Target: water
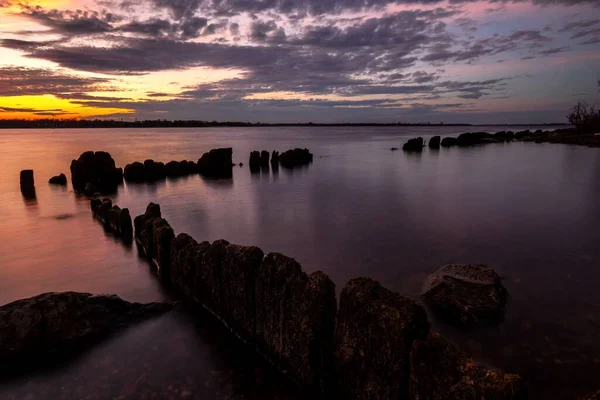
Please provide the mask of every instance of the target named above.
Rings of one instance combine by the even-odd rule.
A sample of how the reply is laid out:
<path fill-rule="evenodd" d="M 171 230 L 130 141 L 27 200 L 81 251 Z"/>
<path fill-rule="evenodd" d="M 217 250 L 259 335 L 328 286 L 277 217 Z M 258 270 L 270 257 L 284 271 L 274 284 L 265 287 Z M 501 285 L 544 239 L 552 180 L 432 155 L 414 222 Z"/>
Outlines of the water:
<path fill-rule="evenodd" d="M 202 153 L 216 147 L 233 147 L 235 162 L 245 162 L 244 168 L 235 167 L 232 181 L 209 181 L 197 176 L 145 185 L 124 185 L 113 198 L 113 202 L 139 216 L 150 201 L 160 203 L 165 217 L 177 232 L 187 232 L 198 240 L 226 239 L 233 243 L 253 245 L 297 258 L 307 272 L 323 270 L 336 282 L 338 293 L 349 278 L 368 275 L 390 288 L 418 299 L 425 275 L 450 262 L 485 263 L 499 271 L 511 295 L 506 320 L 497 328 L 465 335 L 433 320 L 434 326 L 472 356 L 491 365 L 524 375 L 531 384 L 532 398 L 571 398 L 600 388 L 600 293 L 597 289 L 600 282 L 600 153 L 597 149 L 551 144 L 515 143 L 424 151 L 421 155 L 389 151 L 413 136 L 455 135 L 466 130 L 460 127 L 326 128 L 295 128 L 100 130 L 44 130 L 0 131 L 0 304 L 45 292 L 70 290 L 117 294 L 133 301 L 172 301 L 175 297 L 164 290 L 135 249 L 124 246 L 109 235 L 91 217 L 88 200 L 64 188 L 48 186 L 47 179 L 63 171 L 69 176 L 70 161 L 89 149 L 110 151 L 119 166 L 149 158 L 159 161 L 198 159 Z M 180 311 L 125 331 L 58 370 L 0 386 L 1 398 L 73 398 L 140 398 L 144 396 L 202 398 L 290 398 L 296 391 L 215 328 Z M 316 159 L 308 168 L 251 175 L 247 163 L 250 150 L 283 150 L 295 147 L 309 147 Z M 38 201 L 26 202 L 19 192 L 19 170 L 34 168 Z"/>

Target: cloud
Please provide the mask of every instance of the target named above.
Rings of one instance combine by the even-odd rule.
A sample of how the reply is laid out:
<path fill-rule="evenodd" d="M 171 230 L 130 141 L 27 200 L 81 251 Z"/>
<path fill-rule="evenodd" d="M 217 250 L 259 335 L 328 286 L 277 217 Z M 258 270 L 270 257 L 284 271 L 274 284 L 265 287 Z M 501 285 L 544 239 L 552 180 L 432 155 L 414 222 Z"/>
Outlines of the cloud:
<path fill-rule="evenodd" d="M 0 92 L 4 96 L 37 95 L 46 94 L 52 94 L 59 95 L 63 93 L 77 93 L 81 96 L 82 92 L 91 91 L 102 91 L 102 86 L 110 83 L 110 79 L 103 78 L 79 77 L 58 71 L 53 71 L 46 69 L 18 67 L 16 66 L 10 66 L 6 67 L 0 67 Z"/>

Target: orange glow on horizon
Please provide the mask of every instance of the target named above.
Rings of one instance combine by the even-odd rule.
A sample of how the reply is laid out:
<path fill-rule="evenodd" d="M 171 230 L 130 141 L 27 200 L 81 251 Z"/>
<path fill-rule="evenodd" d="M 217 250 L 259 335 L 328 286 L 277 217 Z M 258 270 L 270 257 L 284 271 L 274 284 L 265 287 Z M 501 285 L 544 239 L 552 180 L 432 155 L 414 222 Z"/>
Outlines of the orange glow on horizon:
<path fill-rule="evenodd" d="M 134 112 L 134 110 L 123 108 L 119 108 L 88 106 L 83 103 L 75 103 L 67 99 L 60 99 L 52 95 L 38 95 L 36 96 L 12 96 L 0 97 L 0 120 L 11 119 L 44 119 L 48 118 L 63 119 L 75 119 L 116 114 L 129 114 Z"/>

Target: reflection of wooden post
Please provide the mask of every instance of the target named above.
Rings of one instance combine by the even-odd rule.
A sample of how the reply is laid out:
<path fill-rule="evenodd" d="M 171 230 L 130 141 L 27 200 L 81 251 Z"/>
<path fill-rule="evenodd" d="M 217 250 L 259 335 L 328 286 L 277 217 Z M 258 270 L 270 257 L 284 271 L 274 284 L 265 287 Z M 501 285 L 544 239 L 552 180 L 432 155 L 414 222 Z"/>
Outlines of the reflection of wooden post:
<path fill-rule="evenodd" d="M 22 194 L 26 198 L 35 198 L 36 196 L 35 192 L 34 179 L 34 174 L 33 170 L 22 170 L 20 173 L 20 186 Z"/>

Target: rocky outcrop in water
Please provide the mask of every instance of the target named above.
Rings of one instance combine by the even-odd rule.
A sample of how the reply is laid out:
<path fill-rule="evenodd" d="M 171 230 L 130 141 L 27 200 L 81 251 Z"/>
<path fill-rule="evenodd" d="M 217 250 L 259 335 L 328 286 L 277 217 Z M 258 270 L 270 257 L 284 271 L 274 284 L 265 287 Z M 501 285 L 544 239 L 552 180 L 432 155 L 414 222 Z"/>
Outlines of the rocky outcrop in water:
<path fill-rule="evenodd" d="M 275 253 L 269 253 L 259 267 L 256 279 L 256 337 L 259 350 L 270 355 L 279 368 L 286 371 L 298 382 L 317 391 L 323 391 L 325 386 L 332 378 L 333 335 L 335 324 L 336 309 L 335 286 L 328 276 L 319 271 L 308 275 L 302 271 L 300 264 L 290 257 Z"/>
<path fill-rule="evenodd" d="M 456 145 L 464 147 L 484 144 L 495 143 L 499 142 L 492 136 L 494 135 L 484 132 L 472 132 L 474 133 L 468 132 L 470 133 L 464 133 L 458 136 L 456 140 Z"/>
<path fill-rule="evenodd" d="M 452 137 L 446 137 L 441 140 L 441 146 L 444 147 L 451 147 L 456 145 L 456 138 Z"/>
<path fill-rule="evenodd" d="M 23 196 L 28 199 L 35 199 L 36 195 L 34 181 L 34 170 L 21 170 L 20 173 L 20 189 Z"/>
<path fill-rule="evenodd" d="M 204 177 L 217 179 L 221 178 L 226 179 L 232 177 L 232 167 L 233 163 L 232 158 L 233 153 L 232 148 L 221 148 L 217 149 L 213 149 L 206 153 L 204 153 L 197 163 L 198 172 Z"/>
<path fill-rule="evenodd" d="M 514 137 L 515 139 L 520 140 L 529 136 L 532 133 L 528 130 L 525 130 L 521 131 L 515 132 Z"/>
<path fill-rule="evenodd" d="M 60 175 L 54 176 L 49 179 L 49 183 L 51 184 L 65 186 L 67 185 L 67 178 L 65 174 L 61 173 Z"/>
<path fill-rule="evenodd" d="M 354 278 L 342 290 L 335 334 L 336 387 L 343 398 L 360 399 L 407 399 L 409 391 L 410 353 L 414 340 L 426 338 L 429 331 L 429 324 L 424 308 L 414 301 L 383 287 L 377 282 L 367 278 Z"/>
<path fill-rule="evenodd" d="M 273 150 L 271 156 L 271 163 L 272 167 L 278 167 L 279 165 L 279 152 L 275 150 Z"/>
<path fill-rule="evenodd" d="M 101 151 L 96 152 L 90 151 L 81 154 L 77 160 L 73 160 L 70 167 L 73 188 L 79 191 L 85 191 L 87 184 L 91 185 L 99 191 L 105 193 L 112 193 L 116 192 L 118 185 L 122 183 L 123 179 L 123 171 L 115 166 L 115 162 L 109 153 Z"/>
<path fill-rule="evenodd" d="M 405 151 L 421 151 L 424 145 L 424 139 L 420 137 L 416 137 L 418 138 L 413 138 L 408 140 L 403 146 L 402 149 Z"/>
<path fill-rule="evenodd" d="M 250 154 L 249 161 L 249 165 L 251 170 L 259 170 L 260 168 L 260 152 L 258 151 L 252 151 Z"/>
<path fill-rule="evenodd" d="M 73 356 L 90 347 L 120 329 L 160 315 L 170 310 L 171 306 L 167 304 L 154 303 L 144 304 L 127 302 L 116 296 L 98 296 L 87 293 L 66 292 L 64 293 L 46 293 L 31 298 L 19 300 L 0 307 L 0 370 L 3 378 L 49 366 Z"/>
<path fill-rule="evenodd" d="M 429 147 L 434 149 L 438 149 L 440 147 L 441 137 L 439 136 L 433 136 L 429 141 Z"/>
<path fill-rule="evenodd" d="M 93 198 L 90 202 L 91 209 L 94 216 L 103 223 L 105 227 L 116 235 L 118 235 L 123 241 L 127 243 L 131 242 L 133 235 L 133 229 L 132 220 L 128 209 L 126 208 L 122 209 L 115 205 L 113 205 L 111 200 L 107 198 L 101 200 L 97 198 Z"/>
<path fill-rule="evenodd" d="M 423 296 L 434 312 L 447 321 L 461 327 L 468 328 L 483 324 L 496 324 L 503 319 L 507 297 L 507 292 L 498 275 L 493 269 L 482 265 L 470 264 L 463 265 L 447 265 L 430 275 L 425 284 Z"/>
<path fill-rule="evenodd" d="M 138 162 L 127 164 L 124 170 L 124 179 L 128 182 L 140 183 L 143 182 L 153 182 L 167 178 L 176 178 L 190 175 L 198 172 L 197 164 L 192 161 L 182 160 L 184 161 L 171 161 L 166 164 L 152 160 L 146 160 L 144 163 Z"/>
<path fill-rule="evenodd" d="M 410 376 L 410 390 L 409 399 L 416 400 L 471 400 L 475 399 L 490 400 L 522 400 L 527 399 L 527 387 L 519 376 L 504 373 L 479 365 L 462 354 L 448 341 L 436 333 L 431 333 L 427 339 L 416 340 L 413 344 L 410 356 L 411 367 Z"/>
<path fill-rule="evenodd" d="M 157 204 L 150 203 L 146 210 L 145 214 L 138 216 L 134 219 L 135 233 L 136 241 L 141 252 L 152 261 L 158 269 L 159 274 L 165 279 L 169 279 L 172 241 L 175 238 L 174 231 L 165 219 L 161 218 L 160 208 Z"/>
<path fill-rule="evenodd" d="M 307 148 L 303 149 L 297 148 L 292 150 L 288 150 L 279 155 L 279 161 L 282 167 L 289 169 L 302 166 L 307 165 L 313 162 L 313 155 Z"/>
<path fill-rule="evenodd" d="M 514 132 L 510 131 L 501 131 L 493 134 L 493 138 L 500 142 L 508 142 L 513 140 L 514 138 Z"/>

